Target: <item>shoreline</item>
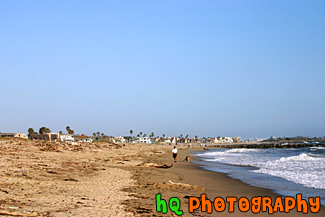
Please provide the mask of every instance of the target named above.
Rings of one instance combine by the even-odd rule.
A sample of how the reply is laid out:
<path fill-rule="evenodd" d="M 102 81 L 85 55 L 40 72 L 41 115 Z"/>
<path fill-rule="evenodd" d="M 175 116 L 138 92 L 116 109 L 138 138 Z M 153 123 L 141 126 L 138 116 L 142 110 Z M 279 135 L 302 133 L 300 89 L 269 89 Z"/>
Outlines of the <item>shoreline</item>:
<path fill-rule="evenodd" d="M 229 196 L 252 198 L 258 196 L 267 196 L 273 199 L 281 195 L 275 193 L 269 189 L 261 188 L 249 185 L 237 179 L 232 178 L 227 174 L 206 170 L 200 167 L 200 164 L 183 162 L 186 156 L 190 156 L 191 160 L 195 159 L 193 152 L 205 151 L 198 147 L 190 148 L 182 146 L 178 146 L 179 151 L 178 162 L 172 167 L 168 169 L 148 168 L 142 168 L 137 171 L 135 179 L 139 183 L 139 187 L 127 190 L 139 195 L 143 195 L 144 198 L 128 201 L 124 204 L 133 208 L 126 210 L 132 212 L 137 216 L 172 216 L 171 210 L 167 214 L 157 213 L 155 209 L 156 207 L 155 195 L 160 193 L 163 199 L 167 200 L 172 197 L 178 197 L 181 202 L 181 208 L 184 212 L 184 216 L 246 216 L 248 215 L 269 216 L 268 212 L 262 212 L 255 214 L 249 211 L 247 213 L 239 211 L 237 206 L 232 214 L 226 210 L 222 212 L 213 211 L 211 215 L 196 209 L 191 215 L 188 211 L 188 196 L 194 196 L 199 197 L 204 192 L 211 201 L 217 197 L 225 198 Z M 287 213 L 281 212 L 275 212 L 271 215 L 280 216 L 325 216 L 325 210 L 323 204 L 318 213 L 311 213 L 310 211 L 306 214 L 296 211 L 296 208 Z M 169 164 L 172 163 L 172 158 L 168 151 L 159 157 L 153 156 L 144 158 L 144 162 L 156 162 Z M 179 186 L 170 186 L 170 181 L 173 183 L 182 183 L 193 187 L 183 188 Z M 169 146 L 171 152 L 173 146 Z M 205 190 L 198 190 L 203 188 Z"/>

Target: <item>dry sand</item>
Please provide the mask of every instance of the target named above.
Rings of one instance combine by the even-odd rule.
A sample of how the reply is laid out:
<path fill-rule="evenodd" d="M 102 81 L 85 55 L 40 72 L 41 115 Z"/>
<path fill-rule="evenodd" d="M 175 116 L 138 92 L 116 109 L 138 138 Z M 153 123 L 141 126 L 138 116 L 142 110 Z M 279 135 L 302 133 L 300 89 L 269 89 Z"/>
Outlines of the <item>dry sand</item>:
<path fill-rule="evenodd" d="M 30 214 L 40 216 L 133 216 L 133 213 L 127 213 L 122 204 L 126 199 L 130 199 L 127 192 L 122 191 L 123 188 L 131 186 L 136 183 L 131 179 L 132 173 L 123 167 L 133 167 L 142 161 L 137 160 L 141 158 L 136 154 L 139 152 L 138 147 L 132 146 L 124 147 L 121 145 L 93 144 L 70 145 L 61 143 L 34 141 L 27 141 L 1 140 L 0 145 L 0 211 L 19 214 Z"/>
<path fill-rule="evenodd" d="M 0 140 L 0 213 L 41 216 L 173 216 L 171 211 L 164 215 L 156 212 L 155 194 L 161 193 L 163 198 L 177 197 L 181 199 L 181 208 L 184 212 L 184 216 L 270 216 L 266 213 L 254 214 L 250 211 L 246 213 L 239 212 L 237 206 L 234 213 L 225 212 L 208 214 L 197 211 L 191 214 L 187 213 L 188 196 L 198 196 L 203 193 L 207 194 L 210 199 L 220 196 L 224 198 L 228 196 L 245 196 L 249 199 L 253 196 L 277 196 L 269 190 L 253 187 L 228 177 L 227 175 L 203 170 L 194 164 L 182 160 L 194 150 L 186 145 L 179 147 L 179 153 L 178 161 L 170 168 L 164 168 L 144 167 L 154 164 L 161 165 L 165 164 L 169 166 L 173 164 L 171 153 L 172 146 L 128 144 L 122 145 L 102 143 L 71 145 L 61 143 L 34 141 L 8 140 Z M 272 216 L 325 216 L 324 206 L 318 214 L 307 214 L 296 213 L 294 209 L 289 213 L 276 213 Z M 170 181 L 183 184 L 170 184 Z"/>

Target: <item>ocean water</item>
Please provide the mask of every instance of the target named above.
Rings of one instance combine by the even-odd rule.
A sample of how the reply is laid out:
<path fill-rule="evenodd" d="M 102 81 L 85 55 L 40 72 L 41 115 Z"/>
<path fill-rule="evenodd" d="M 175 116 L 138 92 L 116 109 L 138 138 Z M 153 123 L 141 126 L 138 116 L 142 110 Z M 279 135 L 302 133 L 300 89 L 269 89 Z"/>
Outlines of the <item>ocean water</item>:
<path fill-rule="evenodd" d="M 242 180 L 244 182 L 253 186 L 271 189 L 276 193 L 287 196 L 294 196 L 298 193 L 302 193 L 305 198 L 320 196 L 322 205 L 325 205 L 325 147 L 307 147 L 303 148 L 286 148 L 260 149 L 214 149 L 194 154 L 200 158 L 200 164 L 203 164 L 203 168 L 209 170 L 226 173 L 231 177 Z"/>

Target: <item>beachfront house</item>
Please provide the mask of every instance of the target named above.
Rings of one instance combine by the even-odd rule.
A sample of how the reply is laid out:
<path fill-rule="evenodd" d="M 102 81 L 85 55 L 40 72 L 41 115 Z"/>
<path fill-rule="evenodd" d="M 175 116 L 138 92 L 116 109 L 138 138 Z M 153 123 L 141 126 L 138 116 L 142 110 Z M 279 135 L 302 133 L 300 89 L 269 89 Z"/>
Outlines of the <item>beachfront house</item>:
<path fill-rule="evenodd" d="M 177 138 L 175 137 L 167 137 L 169 138 L 165 138 L 165 143 L 169 143 L 176 144 L 177 140 Z"/>
<path fill-rule="evenodd" d="M 170 136 L 169 138 L 165 138 L 165 141 L 163 141 L 167 143 L 171 143 L 171 141 Z"/>
<path fill-rule="evenodd" d="M 71 142 L 75 141 L 74 137 L 71 135 L 67 134 L 63 134 L 61 135 L 60 136 L 60 141 L 67 142 Z"/>
<path fill-rule="evenodd" d="M 164 142 L 164 139 L 161 137 L 155 137 L 157 138 L 153 138 L 151 139 L 155 142 Z"/>
<path fill-rule="evenodd" d="M 121 142 L 124 143 L 131 143 L 133 139 L 131 136 L 122 136 L 121 138 Z"/>
<path fill-rule="evenodd" d="M 89 142 L 89 143 L 93 142 L 93 139 L 83 134 L 81 135 L 74 135 L 74 141 L 79 142 Z"/>
<path fill-rule="evenodd" d="M 41 134 L 31 134 L 30 137 L 31 140 L 38 140 L 53 141 L 59 141 L 60 139 L 60 134 L 58 133 L 45 133 Z"/>
<path fill-rule="evenodd" d="M 148 144 L 152 144 L 154 142 L 148 137 L 139 137 L 138 139 L 138 143 Z"/>
<path fill-rule="evenodd" d="M 190 143 L 191 141 L 191 139 L 187 138 L 178 138 L 177 141 L 179 143 Z"/>
<path fill-rule="evenodd" d="M 24 133 L 0 133 L 0 137 L 6 137 L 19 138 L 23 138 L 27 139 L 28 138 L 26 134 Z"/>
<path fill-rule="evenodd" d="M 112 137 L 104 135 L 102 136 L 83 136 L 83 138 L 89 138 L 93 141 L 110 141 L 115 142 L 110 139 L 115 137 Z"/>
<path fill-rule="evenodd" d="M 220 137 L 220 136 L 214 139 L 215 144 L 216 143 L 227 143 L 240 142 L 240 137 Z"/>
<path fill-rule="evenodd" d="M 115 137 L 111 138 L 111 141 L 115 143 L 131 143 L 132 141 L 132 137 L 130 136 L 118 136 L 120 137 Z"/>

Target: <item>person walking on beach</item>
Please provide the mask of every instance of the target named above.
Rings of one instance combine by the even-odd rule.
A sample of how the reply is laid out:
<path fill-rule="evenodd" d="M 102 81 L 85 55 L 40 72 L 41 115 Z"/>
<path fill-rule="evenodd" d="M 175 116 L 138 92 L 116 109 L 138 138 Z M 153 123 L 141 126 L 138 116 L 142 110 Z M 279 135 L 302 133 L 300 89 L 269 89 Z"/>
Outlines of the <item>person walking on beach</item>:
<path fill-rule="evenodd" d="M 172 151 L 172 155 L 174 159 L 174 163 L 175 162 L 177 161 L 177 157 L 178 153 L 176 146 L 174 146 L 174 149 Z"/>

